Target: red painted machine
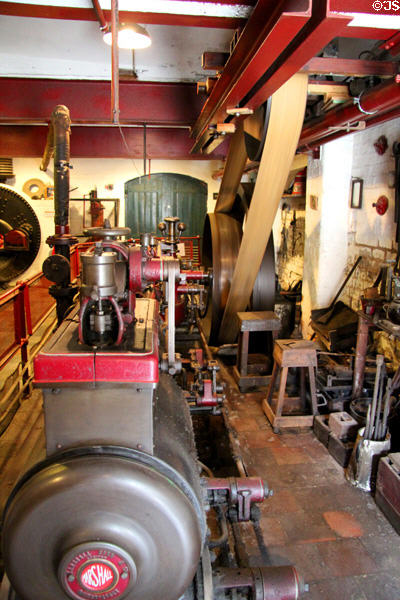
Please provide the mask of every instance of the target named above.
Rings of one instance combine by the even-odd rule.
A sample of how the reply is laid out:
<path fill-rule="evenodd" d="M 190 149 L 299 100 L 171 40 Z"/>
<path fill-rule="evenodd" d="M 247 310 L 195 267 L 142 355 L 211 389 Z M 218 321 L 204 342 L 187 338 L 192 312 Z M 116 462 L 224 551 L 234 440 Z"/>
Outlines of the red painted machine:
<path fill-rule="evenodd" d="M 11 600 L 225 600 L 295 600 L 303 588 L 294 567 L 231 568 L 233 558 L 213 571 L 209 548 L 223 548 L 230 543 L 225 533 L 227 520 L 240 521 L 252 519 L 254 504 L 262 501 L 271 493 L 260 478 L 202 478 L 196 450 L 188 399 L 174 377 L 181 371 L 183 360 L 175 350 L 175 299 L 186 287 L 193 291 L 205 273 L 183 270 L 174 252 L 156 257 L 150 236 L 143 236 L 141 246 L 117 239 L 130 233 L 125 229 L 94 228 L 89 233 L 101 239 L 83 256 L 79 306 L 65 308 L 74 288 L 67 272 L 69 240 L 66 223 L 56 223 L 59 232 L 50 240 L 56 247 L 56 254 L 47 260 L 46 271 L 56 285 L 52 293 L 59 301 L 60 326 L 35 360 L 35 385 L 43 389 L 47 457 L 25 474 L 12 491 L 3 516 L 2 551 Z M 212 509 L 219 518 L 222 535 L 217 540 L 208 529 L 206 513 Z M 213 390 L 206 381 L 216 381 L 216 367 L 211 379 L 202 379 L 206 407 L 212 406 Z M 201 372 L 202 355 L 196 354 L 197 371 Z"/>

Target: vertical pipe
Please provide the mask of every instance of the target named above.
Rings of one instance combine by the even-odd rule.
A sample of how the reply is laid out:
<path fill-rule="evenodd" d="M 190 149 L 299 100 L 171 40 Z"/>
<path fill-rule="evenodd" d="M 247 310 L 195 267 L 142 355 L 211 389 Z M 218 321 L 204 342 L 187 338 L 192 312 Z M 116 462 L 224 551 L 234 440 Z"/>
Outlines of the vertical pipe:
<path fill-rule="evenodd" d="M 68 108 L 59 104 L 53 111 L 51 119 L 54 136 L 53 140 L 54 158 L 54 187 L 55 219 L 56 234 L 63 235 L 69 233 L 69 199 L 70 177 L 70 126 L 71 122 Z"/>
<path fill-rule="evenodd" d="M 370 325 L 364 316 L 360 314 L 359 317 L 357 338 L 356 353 L 354 368 L 352 398 L 355 399 L 360 398 L 362 394 L 366 358 L 368 343 L 369 329 Z"/>
<path fill-rule="evenodd" d="M 144 177 L 146 174 L 146 170 L 147 152 L 147 147 L 146 128 L 146 124 L 144 124 L 143 127 L 143 161 Z"/>
<path fill-rule="evenodd" d="M 103 12 L 102 8 L 101 8 L 99 0 L 92 0 L 92 3 L 94 11 L 99 22 L 100 28 L 102 32 L 106 32 L 108 29 L 108 25 Z"/>
<path fill-rule="evenodd" d="M 118 42 L 119 20 L 118 0 L 112 0 L 111 9 L 111 22 L 112 44 L 111 50 L 112 56 L 112 70 L 111 93 L 112 112 L 111 116 L 113 124 L 119 124 L 119 65 Z"/>

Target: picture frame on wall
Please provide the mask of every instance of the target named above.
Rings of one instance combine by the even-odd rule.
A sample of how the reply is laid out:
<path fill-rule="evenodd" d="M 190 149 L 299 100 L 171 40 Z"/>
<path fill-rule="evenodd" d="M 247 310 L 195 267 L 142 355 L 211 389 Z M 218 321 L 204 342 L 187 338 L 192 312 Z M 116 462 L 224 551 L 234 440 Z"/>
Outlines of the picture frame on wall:
<path fill-rule="evenodd" d="M 362 209 L 363 191 L 363 179 L 359 178 L 352 178 L 351 186 L 351 190 L 350 207 L 354 209 Z"/>

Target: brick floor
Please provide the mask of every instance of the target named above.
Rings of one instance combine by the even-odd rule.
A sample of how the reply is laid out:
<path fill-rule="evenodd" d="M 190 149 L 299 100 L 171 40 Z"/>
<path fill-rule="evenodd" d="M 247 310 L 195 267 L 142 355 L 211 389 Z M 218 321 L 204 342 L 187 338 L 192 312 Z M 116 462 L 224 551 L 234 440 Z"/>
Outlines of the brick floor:
<path fill-rule="evenodd" d="M 345 538 L 360 537 L 363 535 L 363 529 L 357 520 L 350 512 L 344 511 L 327 511 L 323 513 L 324 519 L 332 529 L 334 531 L 340 536 Z"/>
<path fill-rule="evenodd" d="M 261 408 L 261 401 L 265 392 L 241 394 L 232 385 L 228 394 L 231 422 L 235 430 L 249 474 L 263 476 L 275 494 L 261 505 L 260 529 L 267 552 L 267 565 L 295 565 L 309 586 L 309 593 L 304 595 L 305 600 L 400 600 L 400 538 L 376 505 L 372 497 L 350 485 L 344 477 L 344 472 L 310 430 L 286 430 L 278 435 L 274 434 Z M 263 564 L 252 548 L 250 561 L 255 565 Z"/>

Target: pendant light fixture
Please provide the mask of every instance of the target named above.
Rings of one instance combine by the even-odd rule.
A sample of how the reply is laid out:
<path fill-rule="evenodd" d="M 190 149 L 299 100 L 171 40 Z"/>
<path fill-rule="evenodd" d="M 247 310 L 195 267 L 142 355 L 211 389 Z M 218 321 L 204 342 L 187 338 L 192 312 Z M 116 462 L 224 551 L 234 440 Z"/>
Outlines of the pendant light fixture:
<path fill-rule="evenodd" d="M 125 25 L 121 24 L 118 31 L 118 47 L 121 49 L 141 49 L 149 47 L 151 44 L 151 39 L 145 28 L 138 24 Z M 108 29 L 103 36 L 103 39 L 105 43 L 111 46 L 112 40 L 111 29 Z"/>

